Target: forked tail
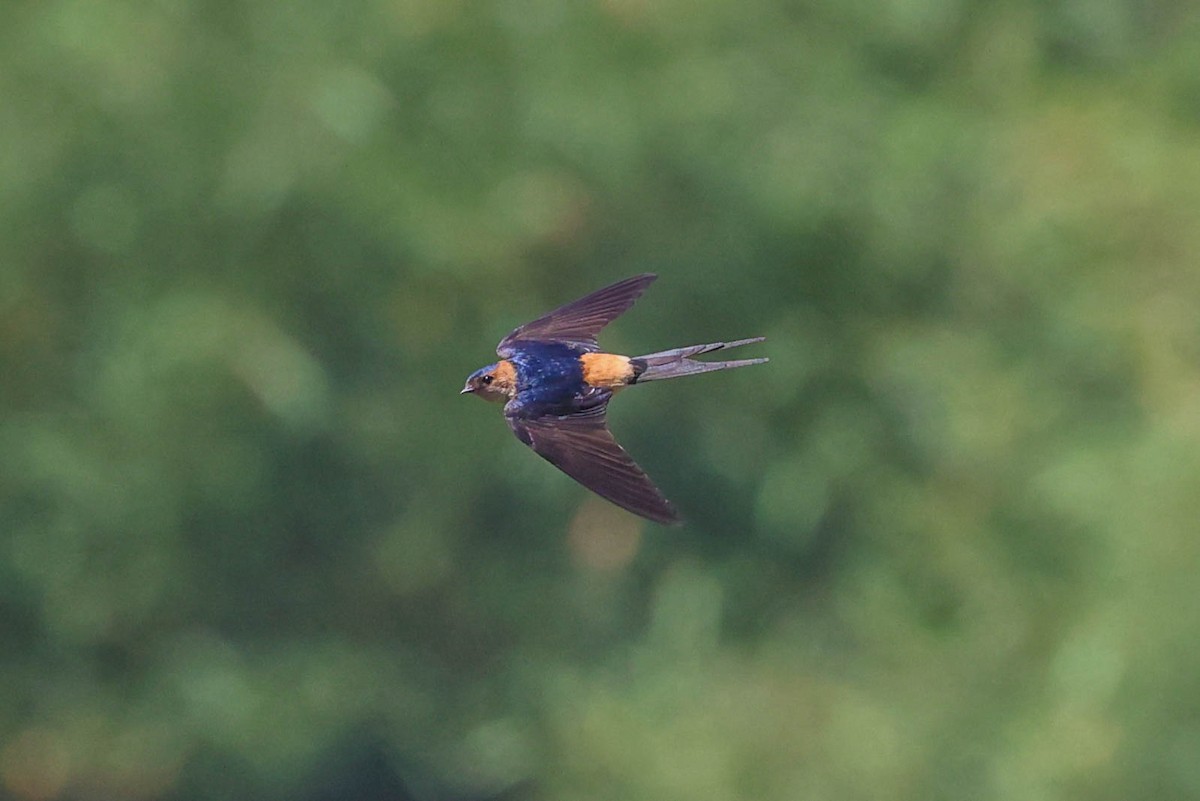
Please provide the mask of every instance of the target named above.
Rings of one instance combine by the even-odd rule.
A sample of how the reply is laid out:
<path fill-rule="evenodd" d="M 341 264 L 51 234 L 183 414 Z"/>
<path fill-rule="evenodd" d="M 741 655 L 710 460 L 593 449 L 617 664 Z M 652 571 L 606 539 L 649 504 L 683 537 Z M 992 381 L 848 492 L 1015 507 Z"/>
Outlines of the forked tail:
<path fill-rule="evenodd" d="M 752 365 L 767 362 L 768 358 L 759 358 L 724 361 L 698 361 L 691 358 L 721 350 L 764 341 L 765 337 L 755 337 L 731 342 L 721 342 L 690 346 L 644 355 L 630 359 L 636 375 L 632 383 L 674 378 L 683 376 Z"/>

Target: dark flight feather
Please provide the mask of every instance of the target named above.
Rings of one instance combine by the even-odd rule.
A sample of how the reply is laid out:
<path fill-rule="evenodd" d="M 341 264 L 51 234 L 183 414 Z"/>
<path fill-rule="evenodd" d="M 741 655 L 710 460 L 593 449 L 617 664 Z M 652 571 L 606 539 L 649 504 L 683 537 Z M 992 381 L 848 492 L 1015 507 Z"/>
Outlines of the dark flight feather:
<path fill-rule="evenodd" d="M 606 423 L 607 399 L 590 409 L 565 416 L 542 416 L 529 419 L 514 414 L 505 417 L 517 437 L 541 456 L 587 488 L 619 506 L 656 522 L 668 524 L 680 521 L 676 510 L 644 472 L 615 440 Z"/>
<path fill-rule="evenodd" d="M 504 358 L 510 358 L 519 342 L 526 341 L 556 342 L 576 346 L 588 352 L 598 351 L 597 335 L 607 324 L 627 310 L 656 278 L 656 274 L 644 274 L 618 282 L 565 305 L 512 331 L 498 344 L 497 353 Z"/>

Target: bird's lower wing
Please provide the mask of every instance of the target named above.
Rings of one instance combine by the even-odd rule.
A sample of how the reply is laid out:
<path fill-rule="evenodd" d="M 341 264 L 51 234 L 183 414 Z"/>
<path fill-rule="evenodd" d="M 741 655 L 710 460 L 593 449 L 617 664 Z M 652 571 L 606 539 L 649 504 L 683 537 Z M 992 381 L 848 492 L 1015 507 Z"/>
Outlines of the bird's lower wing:
<path fill-rule="evenodd" d="M 508 423 L 517 437 L 545 459 L 587 488 L 626 510 L 656 522 L 667 524 L 678 522 L 677 512 L 644 472 L 615 440 L 606 424 L 606 403 L 586 411 L 566 416 L 545 416 L 529 419 L 516 416 L 507 417 Z"/>

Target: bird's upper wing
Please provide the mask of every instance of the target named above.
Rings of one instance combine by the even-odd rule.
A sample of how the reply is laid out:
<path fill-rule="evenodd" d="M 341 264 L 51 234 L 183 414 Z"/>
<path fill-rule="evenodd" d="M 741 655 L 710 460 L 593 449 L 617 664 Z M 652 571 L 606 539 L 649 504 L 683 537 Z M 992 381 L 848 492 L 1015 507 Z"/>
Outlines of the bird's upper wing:
<path fill-rule="evenodd" d="M 512 331 L 498 344 L 497 353 L 505 359 L 512 355 L 514 343 L 523 340 L 554 341 L 580 346 L 589 351 L 599 350 L 596 336 L 602 328 L 629 308 L 644 291 L 658 277 L 653 274 L 644 274 L 618 282 L 565 305 Z"/>
<path fill-rule="evenodd" d="M 584 486 L 601 496 L 633 513 L 659 523 L 668 524 L 680 521 L 677 512 L 644 472 L 615 440 L 606 424 L 607 400 L 589 409 L 565 416 L 548 415 L 529 419 L 513 415 L 505 417 L 516 436 L 537 453 Z"/>

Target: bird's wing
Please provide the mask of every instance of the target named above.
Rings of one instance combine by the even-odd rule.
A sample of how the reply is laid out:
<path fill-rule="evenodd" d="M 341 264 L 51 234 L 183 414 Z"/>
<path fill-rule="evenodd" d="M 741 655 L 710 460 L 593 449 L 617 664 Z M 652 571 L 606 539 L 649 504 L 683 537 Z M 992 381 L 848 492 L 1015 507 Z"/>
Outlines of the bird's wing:
<path fill-rule="evenodd" d="M 677 512 L 645 473 L 616 441 L 606 426 L 606 401 L 584 411 L 564 416 L 548 415 L 529 419 L 518 416 L 507 416 L 508 423 L 517 437 L 541 456 L 588 489 L 633 513 L 659 523 L 670 524 L 680 521 Z"/>
<path fill-rule="evenodd" d="M 596 336 L 602 328 L 629 308 L 657 277 L 653 274 L 644 274 L 618 282 L 565 305 L 512 331 L 498 344 L 497 353 L 505 359 L 512 355 L 514 343 L 524 340 L 560 342 L 580 346 L 589 351 L 599 350 Z"/>

